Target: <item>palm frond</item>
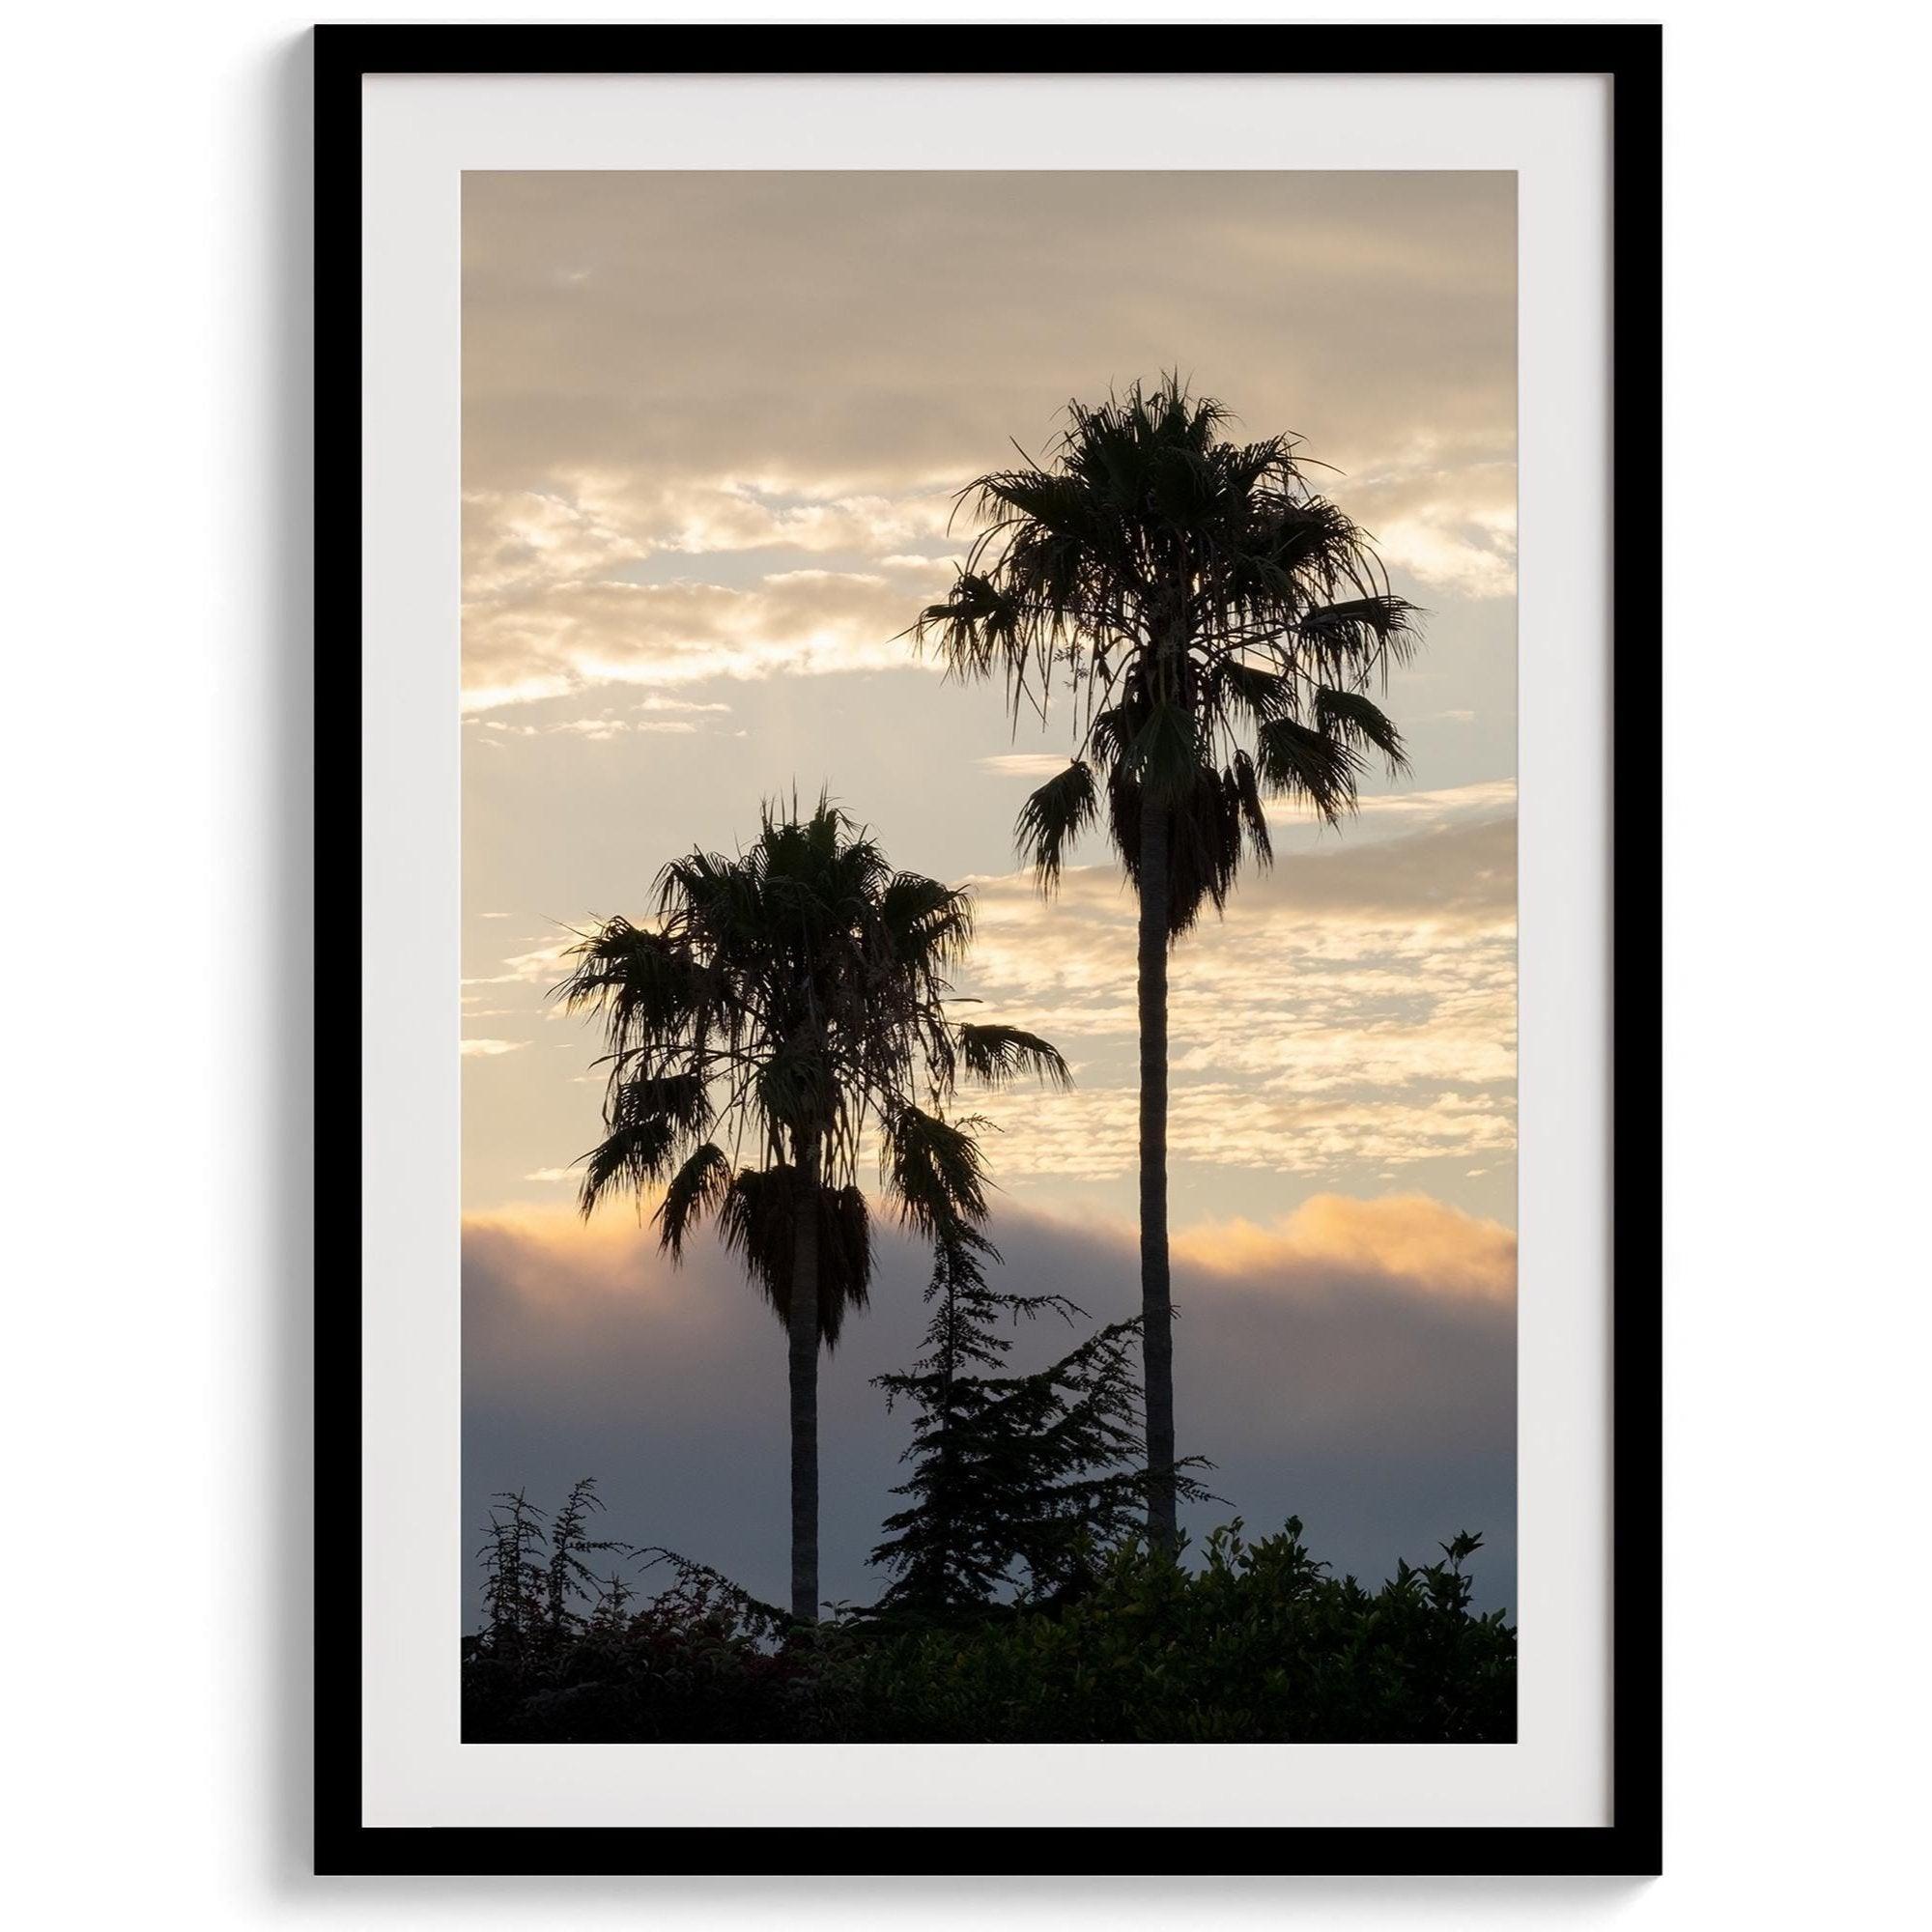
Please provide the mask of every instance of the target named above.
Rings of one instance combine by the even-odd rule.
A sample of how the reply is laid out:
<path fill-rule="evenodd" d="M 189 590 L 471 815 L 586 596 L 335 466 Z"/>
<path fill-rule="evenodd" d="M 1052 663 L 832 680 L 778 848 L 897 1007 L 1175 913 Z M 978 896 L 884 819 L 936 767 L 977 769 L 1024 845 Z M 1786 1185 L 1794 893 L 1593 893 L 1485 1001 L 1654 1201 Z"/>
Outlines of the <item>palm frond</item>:
<path fill-rule="evenodd" d="M 674 1130 L 668 1122 L 654 1117 L 614 1127 L 598 1146 L 582 1157 L 584 1168 L 579 1194 L 580 1212 L 587 1218 L 599 1202 L 609 1193 L 621 1187 L 639 1194 L 665 1177 L 675 1149 Z"/>
<path fill-rule="evenodd" d="M 1234 798 L 1257 863 L 1264 867 L 1272 862 L 1271 841 L 1258 774 L 1253 759 L 1245 750 L 1236 749 L 1225 779 Z"/>
<path fill-rule="evenodd" d="M 1326 822 L 1335 823 L 1354 808 L 1362 759 L 1348 742 L 1286 718 L 1265 725 L 1258 736 L 1257 767 L 1262 781 L 1270 791 L 1305 800 Z"/>
<path fill-rule="evenodd" d="M 1061 877 L 1067 849 L 1094 821 L 1099 805 L 1093 769 L 1083 760 L 1077 759 L 1032 793 L 1022 806 L 1015 827 L 1015 843 L 1021 857 L 1032 867 L 1042 893 L 1051 893 Z"/>
<path fill-rule="evenodd" d="M 566 954 L 577 963 L 567 978 L 552 991 L 569 1012 L 599 1009 L 607 1014 L 613 1045 L 621 1045 L 639 1035 L 662 1033 L 683 1023 L 702 998 L 696 962 L 670 938 L 617 917 L 597 927 Z"/>
<path fill-rule="evenodd" d="M 711 1107 L 703 1077 L 689 1070 L 664 1073 L 626 1070 L 634 1064 L 629 1056 L 620 1056 L 607 1101 L 607 1124 L 613 1128 L 654 1121 L 663 1122 L 675 1135 L 688 1138 L 702 1132 L 711 1122 Z"/>
<path fill-rule="evenodd" d="M 1208 680 L 1213 696 L 1224 704 L 1231 702 L 1236 709 L 1256 726 L 1292 712 L 1294 704 L 1293 680 L 1283 672 L 1231 659 L 1212 668 Z"/>
<path fill-rule="evenodd" d="M 795 1167 L 780 1164 L 764 1170 L 745 1169 L 733 1179 L 721 1203 L 718 1219 L 721 1237 L 763 1294 L 781 1327 L 788 1327 L 797 1250 L 797 1214 L 803 1184 Z M 868 1306 L 872 1258 L 869 1217 L 862 1191 L 853 1186 L 819 1186 L 815 1191 L 817 1218 L 817 1324 L 821 1343 L 830 1351 L 839 1339 L 845 1315 Z"/>
<path fill-rule="evenodd" d="M 722 1150 L 707 1142 L 696 1149 L 671 1178 L 656 1215 L 662 1247 L 676 1261 L 681 1261 L 686 1240 L 698 1222 L 718 1209 L 731 1183 L 731 1167 Z"/>
<path fill-rule="evenodd" d="M 957 1228 L 982 1222 L 986 1214 L 984 1168 L 980 1147 L 968 1123 L 957 1124 L 910 1104 L 901 1107 L 883 1126 L 882 1161 L 887 1188 L 906 1223 L 929 1238 L 942 1238 Z"/>
<path fill-rule="evenodd" d="M 990 1087 L 1004 1087 L 1030 1072 L 1045 1085 L 1064 1090 L 1072 1087 L 1070 1071 L 1061 1052 L 1039 1037 L 1009 1025 L 961 1023 L 956 1029 L 961 1064 L 972 1077 Z"/>
<path fill-rule="evenodd" d="M 816 1032 L 803 1031 L 783 1035 L 761 1055 L 753 1085 L 758 1107 L 764 1120 L 784 1132 L 809 1134 L 831 1120 L 838 1107 L 838 1072 L 822 1037 Z"/>
<path fill-rule="evenodd" d="M 1196 719 L 1183 704 L 1162 700 L 1147 706 L 1140 721 L 1123 761 L 1138 784 L 1159 801 L 1172 805 L 1185 797 L 1198 783 L 1202 770 L 1201 744 Z"/>
<path fill-rule="evenodd" d="M 992 667 L 998 652 L 1017 637 L 1024 614 L 1018 601 L 984 575 L 961 568 L 946 600 L 923 609 L 909 631 L 917 648 L 934 647 L 950 674 L 961 677 L 983 676 Z"/>
<path fill-rule="evenodd" d="M 1356 690 L 1321 688 L 1316 692 L 1315 712 L 1318 728 L 1325 734 L 1345 739 L 1354 747 L 1368 747 L 1382 753 L 1392 774 L 1406 770 L 1407 762 L 1403 738 L 1393 721 L 1366 695 Z"/>
<path fill-rule="evenodd" d="M 1194 927 L 1207 906 L 1222 911 L 1236 880 L 1242 850 L 1244 823 L 1241 802 L 1232 773 L 1196 763 L 1184 789 L 1165 806 L 1168 857 L 1168 932 L 1175 939 Z M 1130 768 L 1118 764 L 1108 778 L 1108 822 L 1110 836 L 1127 877 L 1138 894 L 1142 883 L 1142 789 Z"/>
<path fill-rule="evenodd" d="M 1382 594 L 1357 597 L 1306 611 L 1299 619 L 1299 631 L 1332 661 L 1338 652 L 1360 668 L 1405 662 L 1412 654 L 1416 637 L 1414 622 L 1417 608 L 1397 596 Z"/>
<path fill-rule="evenodd" d="M 879 899 L 878 917 L 899 957 L 927 962 L 936 970 L 946 970 L 963 954 L 974 931 L 971 894 L 916 873 L 894 873 Z"/>

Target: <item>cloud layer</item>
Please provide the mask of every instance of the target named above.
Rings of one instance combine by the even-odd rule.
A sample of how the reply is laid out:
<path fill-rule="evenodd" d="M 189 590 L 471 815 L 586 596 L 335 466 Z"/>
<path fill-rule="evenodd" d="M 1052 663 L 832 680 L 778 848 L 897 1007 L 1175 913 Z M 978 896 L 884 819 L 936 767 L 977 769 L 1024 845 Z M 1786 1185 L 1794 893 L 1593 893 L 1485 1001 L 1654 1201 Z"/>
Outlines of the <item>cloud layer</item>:
<path fill-rule="evenodd" d="M 1491 1551 L 1478 1568 L 1486 1604 L 1514 1601 L 1514 1236 L 1423 1197 L 1310 1201 L 1275 1227 L 1197 1233 L 1176 1253 L 1177 1394 L 1181 1448 L 1217 1463 L 1208 1483 L 1227 1501 L 1193 1512 L 1196 1533 L 1238 1512 L 1257 1527 L 1301 1513 L 1319 1554 L 1370 1578 L 1466 1526 L 1486 1533 Z M 783 1338 L 758 1298 L 708 1238 L 673 1272 L 626 1214 L 611 1213 L 586 1230 L 562 1213 L 473 1217 L 464 1238 L 465 1509 L 478 1522 L 494 1491 L 525 1485 L 541 1500 L 586 1472 L 602 1478 L 612 1535 L 683 1548 L 770 1597 L 784 1576 L 785 1440 Z M 889 1416 L 869 1377 L 911 1360 L 923 1322 L 923 1258 L 895 1234 L 886 1235 L 872 1312 L 852 1323 L 821 1378 L 825 1589 L 860 1601 L 880 1587 L 865 1561 L 899 1473 L 905 1418 Z M 1132 1313 L 1139 1295 L 1133 1247 L 1123 1231 L 1033 1215 L 1008 1204 L 993 1229 L 1014 1284 L 1067 1293 L 1098 1321 Z M 1043 1361 L 1072 1339 L 1055 1325 L 1021 1332 L 1018 1358 Z"/>
<path fill-rule="evenodd" d="M 1505 1153 L 1514 1149 L 1515 830 L 1513 815 L 1489 815 L 1483 803 L 1407 837 L 1289 854 L 1243 885 L 1221 921 L 1209 920 L 1176 950 L 1171 970 L 1171 1150 L 1175 1159 L 1318 1175 L 1363 1164 L 1389 1171 L 1419 1160 Z M 1111 867 L 1069 870 L 1056 898 L 1044 904 L 1024 878 L 977 881 L 978 923 L 969 988 L 993 1009 L 1047 1030 L 1076 1064 L 1077 1087 L 1065 1094 L 1014 1096 L 999 1104 L 1001 1171 L 1099 1178 L 1131 1172 L 1138 1156 L 1134 905 Z"/>
<path fill-rule="evenodd" d="M 1513 1158 L 1515 1147 L 1515 821 L 1509 785 L 1391 800 L 1361 838 L 1310 845 L 1307 828 L 1285 824 L 1275 867 L 1246 879 L 1222 920 L 1208 919 L 1175 951 L 1171 971 L 1171 1162 L 1175 1168 L 1296 1177 L 1315 1186 L 1383 1184 L 1423 1163 L 1454 1161 L 1462 1174 Z M 1134 902 L 1110 865 L 1069 868 L 1055 898 L 1045 901 L 1022 874 L 973 880 L 977 932 L 958 990 L 994 1016 L 1047 1034 L 1074 1065 L 1075 1087 L 1062 1094 L 1023 1087 L 972 1102 L 997 1124 L 991 1161 L 1002 1182 L 1034 1195 L 1059 1181 L 1124 1183 L 1138 1168 Z M 466 1019 L 488 1037 L 466 1041 L 465 1053 L 487 1059 L 509 1052 L 520 1015 L 528 1040 L 576 1054 L 581 1075 L 593 1052 L 545 997 L 563 972 L 564 933 L 550 944 L 512 950 L 466 982 Z M 594 1108 L 583 1098 L 569 1142 L 556 1130 L 516 1169 L 554 1171 L 558 1151 L 580 1151 L 595 1135 Z"/>
<path fill-rule="evenodd" d="M 1457 1161 L 1461 1173 L 1513 1158 L 1515 1144 L 1515 823 L 1510 786 L 1394 799 L 1364 838 L 1308 845 L 1308 828 L 1285 824 L 1275 867 L 1246 878 L 1222 920 L 1208 919 L 1175 951 L 1171 971 L 1171 1161 L 1175 1167 L 1298 1177 L 1312 1185 L 1357 1186 L 1394 1179 L 1424 1162 Z M 973 880 L 977 933 L 958 988 L 985 1013 L 1047 1034 L 1074 1065 L 1075 1086 L 1064 1094 L 1022 1087 L 972 1102 L 996 1123 L 992 1164 L 1003 1184 L 1036 1191 L 1058 1181 L 1124 1182 L 1138 1159 L 1134 903 L 1111 865 L 1069 868 L 1056 896 L 1044 902 L 1027 876 L 1009 874 Z M 488 1037 L 466 1041 L 465 1053 L 488 1060 L 509 1052 L 520 1015 L 528 1040 L 574 1054 L 582 1075 L 594 1050 L 545 997 L 564 972 L 562 931 L 552 943 L 510 951 L 466 981 L 466 1019 Z M 581 1151 L 596 1134 L 593 1106 L 582 1099 L 573 1136 L 532 1146 L 517 1172 L 555 1171 L 558 1151 Z"/>
<path fill-rule="evenodd" d="M 1146 175 L 469 174 L 464 214 L 465 700 L 479 710 L 619 682 L 672 685 L 707 676 L 865 668 L 903 660 L 895 639 L 920 599 L 941 587 L 972 526 L 949 524 L 959 485 L 1009 457 L 1011 437 L 1040 449 L 1065 401 L 1179 363 L 1257 434 L 1292 429 L 1346 473 L 1333 487 L 1412 584 L 1465 599 L 1514 592 L 1514 178 L 1505 175 Z"/>

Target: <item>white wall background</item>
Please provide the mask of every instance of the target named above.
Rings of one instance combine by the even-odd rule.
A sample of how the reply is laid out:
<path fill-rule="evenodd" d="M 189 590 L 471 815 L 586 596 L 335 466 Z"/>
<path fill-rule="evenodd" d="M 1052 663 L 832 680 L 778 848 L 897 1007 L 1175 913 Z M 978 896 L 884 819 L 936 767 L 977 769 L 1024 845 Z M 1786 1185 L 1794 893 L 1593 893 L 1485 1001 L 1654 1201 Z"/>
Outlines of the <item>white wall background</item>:
<path fill-rule="evenodd" d="M 8 1201 L 1 1455 L 12 1511 L 0 1634 L 10 1766 L 8 1901 L 28 1924 L 258 1925 L 352 1914 L 367 1926 L 581 1921 L 726 1924 L 1064 1923 L 1644 1924 L 1903 1923 L 1922 1822 L 1926 1706 L 1924 1441 L 1927 984 L 1922 729 L 1926 716 L 1925 29 L 1915 11 L 1858 3 L 1487 8 L 1488 17 L 1667 18 L 1666 878 L 1668 1828 L 1662 1882 L 1037 1882 L 835 1885 L 323 1881 L 305 1877 L 308 1125 L 308 791 L 313 756 L 307 655 L 307 78 L 300 14 L 227 0 L 39 10 L 14 22 L 0 71 L 6 252 L 0 827 L 0 1165 Z M 533 10 L 414 0 L 405 18 L 519 18 Z M 1394 10 L 1323 7 L 1322 17 L 1455 17 L 1464 10 L 1411 1 Z M 828 9 L 845 19 L 968 12 L 904 5 Z M 810 14 L 682 5 L 673 16 L 810 17 Z M 576 1 L 559 18 L 637 17 L 639 11 Z M 1112 0 L 1089 18 L 1182 12 Z M 1633 999 L 1626 1044 L 1652 1053 Z"/>

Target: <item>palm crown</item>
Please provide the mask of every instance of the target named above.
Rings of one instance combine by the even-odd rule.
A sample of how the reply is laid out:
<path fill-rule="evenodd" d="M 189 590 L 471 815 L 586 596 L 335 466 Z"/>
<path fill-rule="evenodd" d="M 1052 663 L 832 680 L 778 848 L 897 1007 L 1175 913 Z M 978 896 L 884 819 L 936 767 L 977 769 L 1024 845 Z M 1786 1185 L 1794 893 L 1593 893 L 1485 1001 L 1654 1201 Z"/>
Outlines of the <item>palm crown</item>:
<path fill-rule="evenodd" d="M 862 1141 L 876 1132 L 884 1191 L 908 1224 L 932 1236 L 983 1219 L 985 1183 L 972 1121 L 949 1120 L 946 1109 L 962 1078 L 999 1086 L 1027 1071 L 1065 1085 L 1068 1069 L 1056 1048 L 1021 1029 L 953 1019 L 948 977 L 972 936 L 970 895 L 918 874 L 894 871 L 877 843 L 823 799 L 808 817 L 764 810 L 759 838 L 736 858 L 696 850 L 665 867 L 655 885 L 657 919 L 647 926 L 613 918 L 582 941 L 560 993 L 568 1008 L 601 1014 L 606 1036 L 605 1138 L 586 1155 L 580 1203 L 587 1215 L 609 1192 L 664 1190 L 654 1217 L 662 1245 L 677 1260 L 692 1230 L 709 1214 L 785 1321 L 800 1192 L 817 1196 L 819 1335 L 836 1341 L 844 1308 L 864 1304 L 871 1266 L 868 1218 L 856 1175 Z"/>
<path fill-rule="evenodd" d="M 1401 768 L 1401 736 L 1368 693 L 1375 679 L 1411 648 L 1410 606 L 1394 595 L 1363 531 L 1307 484 L 1288 435 L 1244 444 L 1223 439 L 1227 412 L 1171 379 L 1091 407 L 1073 403 L 1051 462 L 985 473 L 961 494 L 985 521 L 948 599 L 923 611 L 912 632 L 960 676 L 1003 675 L 1015 714 L 1029 705 L 1044 720 L 1057 680 L 1070 687 L 1079 735 L 1072 762 L 1027 799 L 1016 827 L 1021 851 L 1050 889 L 1071 842 L 1101 814 L 1129 877 L 1140 886 L 1144 803 L 1165 808 L 1169 932 L 1186 931 L 1207 902 L 1223 906 L 1246 848 L 1263 865 L 1272 856 L 1264 799 L 1298 797 L 1330 823 L 1355 806 L 1357 781 L 1373 753 Z"/>

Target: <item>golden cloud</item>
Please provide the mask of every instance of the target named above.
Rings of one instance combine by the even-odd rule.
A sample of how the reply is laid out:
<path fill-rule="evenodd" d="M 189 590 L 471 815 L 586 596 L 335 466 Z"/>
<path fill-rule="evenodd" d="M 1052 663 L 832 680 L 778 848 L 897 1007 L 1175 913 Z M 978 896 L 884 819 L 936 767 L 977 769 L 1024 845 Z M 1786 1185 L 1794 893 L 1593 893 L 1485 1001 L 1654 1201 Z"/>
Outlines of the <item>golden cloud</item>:
<path fill-rule="evenodd" d="M 567 582 L 470 600 L 463 614 L 464 709 L 471 712 L 577 692 L 598 684 L 681 685 L 715 677 L 754 677 L 786 672 L 898 668 L 914 662 L 901 633 L 918 605 L 915 593 L 876 573 L 806 569 L 766 574 L 744 587 L 687 582 L 642 583 L 611 579 Z"/>
<path fill-rule="evenodd" d="M 636 1295 L 647 1290 L 667 1294 L 674 1276 L 659 1258 L 647 1206 L 637 1212 L 613 1207 L 585 1222 L 572 1206 L 525 1205 L 464 1215 L 461 1223 L 466 1264 L 484 1260 L 497 1288 L 523 1305 L 561 1311 Z"/>
<path fill-rule="evenodd" d="M 1514 1300 L 1517 1284 L 1517 1235 L 1502 1224 L 1468 1214 L 1424 1194 L 1406 1194 L 1366 1199 L 1322 1193 L 1265 1228 L 1246 1219 L 1194 1227 L 1175 1236 L 1175 1259 L 1220 1278 L 1270 1283 L 1300 1278 L 1331 1279 L 1336 1271 L 1389 1276 L 1419 1292 L 1502 1303 Z"/>
<path fill-rule="evenodd" d="M 1176 950 L 1171 972 L 1171 1158 L 1201 1167 L 1302 1176 L 1349 1186 L 1422 1161 L 1505 1158 L 1516 1147 L 1515 832 L 1504 786 L 1437 793 L 1415 833 L 1284 855 L 1271 871 L 1247 878 L 1223 921 L 1208 921 Z M 1059 896 L 1045 903 L 1024 876 L 975 880 L 978 932 L 958 987 L 991 1012 L 1049 1036 L 1075 1065 L 1076 1086 L 1064 1094 L 1022 1088 L 973 1101 L 1000 1129 L 989 1150 L 998 1176 L 1013 1185 L 1054 1177 L 1102 1182 L 1133 1176 L 1139 1160 L 1134 903 L 1110 867 L 1070 870 Z M 561 1011 L 544 996 L 563 972 L 561 936 L 533 948 L 526 941 L 464 981 L 473 1020 L 497 1010 L 536 1021 Z M 546 1151 L 532 1148 L 517 1172 L 545 1164 Z"/>
<path fill-rule="evenodd" d="M 1170 972 L 1171 1156 L 1177 1160 L 1311 1176 L 1509 1151 L 1515 1147 L 1515 829 L 1506 787 L 1477 786 L 1466 801 L 1443 792 L 1406 836 L 1282 856 L 1272 870 L 1247 879 L 1221 921 L 1208 920 L 1175 950 Z M 1044 903 L 1026 878 L 976 880 L 977 932 L 964 990 L 1049 1034 L 1077 1066 L 1072 1093 L 1004 1096 L 997 1159 L 1002 1173 L 1101 1179 L 1133 1173 L 1138 1160 L 1134 903 L 1111 867 L 1071 869 L 1058 896 Z"/>

